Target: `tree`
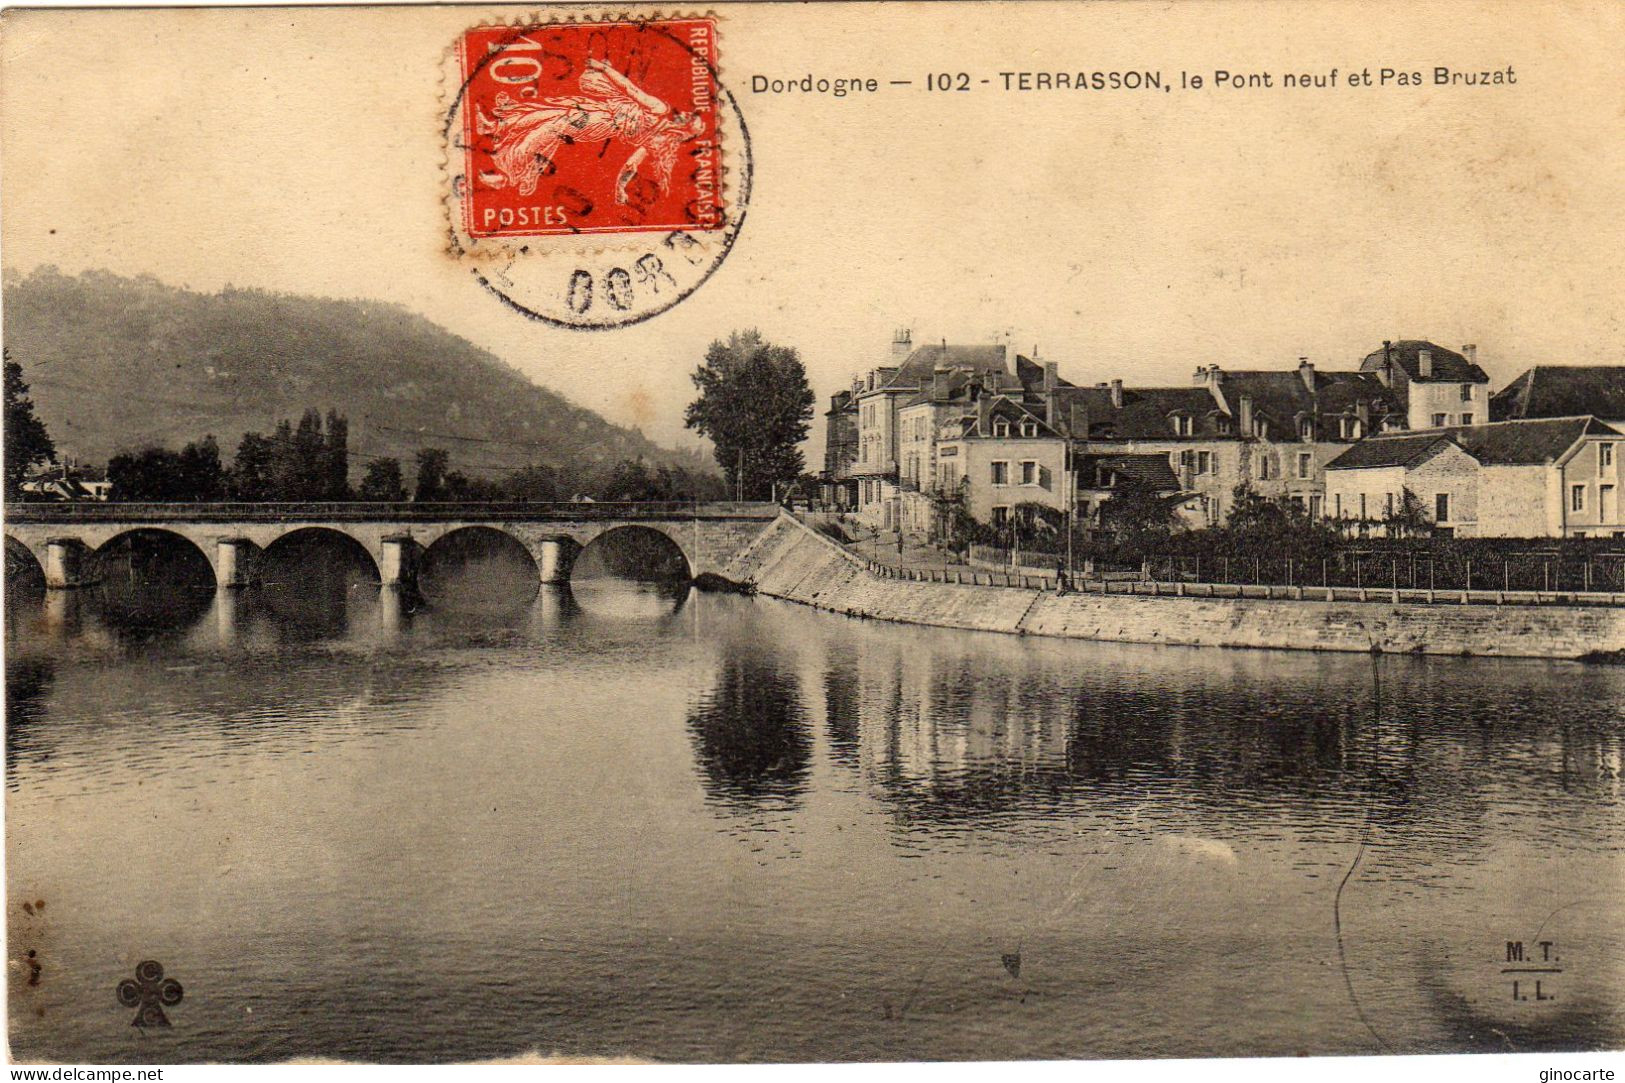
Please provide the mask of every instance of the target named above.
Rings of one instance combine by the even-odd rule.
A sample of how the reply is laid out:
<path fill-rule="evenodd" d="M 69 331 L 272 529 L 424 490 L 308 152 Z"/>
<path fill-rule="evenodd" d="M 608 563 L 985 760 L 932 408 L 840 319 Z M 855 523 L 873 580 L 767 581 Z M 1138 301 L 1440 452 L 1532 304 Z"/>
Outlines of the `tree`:
<path fill-rule="evenodd" d="M 531 464 L 507 475 L 500 484 L 503 499 L 515 501 L 536 502 L 548 502 L 560 500 L 565 494 L 557 471 L 551 467 L 540 464 Z"/>
<path fill-rule="evenodd" d="M 110 499 L 118 501 L 189 502 L 216 501 L 226 493 L 226 475 L 220 461 L 217 443 L 211 435 L 189 444 L 179 452 L 157 447 L 117 454 L 108 463 L 107 476 L 112 485 Z"/>
<path fill-rule="evenodd" d="M 1431 534 L 1433 525 L 1425 505 L 1414 491 L 1407 487 L 1403 489 L 1400 505 L 1384 516 L 1385 535 L 1392 538 L 1422 537 Z"/>
<path fill-rule="evenodd" d="M 324 469 L 323 486 L 325 498 L 334 501 L 347 500 L 352 495 L 348 480 L 348 469 L 347 418 L 330 408 L 326 416 L 326 429 L 322 460 Z"/>
<path fill-rule="evenodd" d="M 413 499 L 417 501 L 442 501 L 449 498 L 445 482 L 450 455 L 445 449 L 429 448 L 419 451 L 416 456 L 417 472 L 416 484 Z"/>
<path fill-rule="evenodd" d="M 394 458 L 379 458 L 369 463 L 358 491 L 359 500 L 375 502 L 399 502 L 406 500 L 406 492 L 399 460 Z"/>
<path fill-rule="evenodd" d="M 212 434 L 204 436 L 203 440 L 185 445 L 178 457 L 179 482 L 189 495 L 180 498 L 193 501 L 217 501 L 223 499 L 227 492 L 226 472 L 222 465 L 217 441 Z"/>
<path fill-rule="evenodd" d="M 258 433 L 245 433 L 240 441 L 229 477 L 229 489 L 232 499 L 240 501 L 261 502 L 274 499 L 272 471 L 275 451 L 272 440 Z"/>
<path fill-rule="evenodd" d="M 1133 546 L 1159 543 L 1172 534 L 1176 523 L 1174 511 L 1176 505 L 1157 491 L 1155 487 L 1130 474 L 1119 474 L 1112 496 L 1100 503 L 1100 524 L 1102 529 L 1112 534 L 1123 544 Z"/>
<path fill-rule="evenodd" d="M 4 458 L 5 462 L 4 495 L 6 499 L 17 499 L 21 494 L 21 485 L 33 465 L 56 462 L 56 450 L 44 423 L 35 415 L 28 384 L 24 381 L 21 365 L 11 360 L 7 349 L 4 361 Z"/>
<path fill-rule="evenodd" d="M 731 489 L 749 499 L 770 500 L 775 484 L 792 481 L 805 467 L 799 444 L 806 438 L 815 400 L 802 363 L 795 349 L 770 344 L 755 330 L 732 332 L 726 342 L 714 341 L 692 376 L 700 396 L 687 407 L 684 424 L 709 438 Z"/>
<path fill-rule="evenodd" d="M 230 489 L 235 499 L 255 501 L 336 501 L 349 499 L 347 424 L 345 417 L 330 409 L 324 426 L 322 415 L 315 409 L 306 409 L 296 428 L 288 419 L 281 420 L 270 437 L 255 433 L 244 433 L 230 475 Z"/>

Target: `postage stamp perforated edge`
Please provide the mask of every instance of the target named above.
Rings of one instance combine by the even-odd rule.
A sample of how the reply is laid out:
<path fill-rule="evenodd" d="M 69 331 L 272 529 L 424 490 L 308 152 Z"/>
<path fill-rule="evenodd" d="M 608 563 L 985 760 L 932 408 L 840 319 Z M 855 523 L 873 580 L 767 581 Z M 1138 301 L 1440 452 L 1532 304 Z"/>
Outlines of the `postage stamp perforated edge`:
<path fill-rule="evenodd" d="M 717 201 L 724 214 L 725 228 L 697 229 L 689 234 L 700 247 L 724 249 L 742 214 L 748 189 L 741 184 L 739 159 L 744 135 L 731 92 L 727 89 L 719 41 L 724 20 L 714 11 L 604 9 L 593 11 L 541 9 L 520 13 L 508 18 L 487 18 L 464 28 L 446 45 L 441 58 L 436 123 L 441 145 L 438 178 L 447 256 L 460 262 L 507 263 L 551 254 L 594 255 L 618 252 L 638 245 L 651 229 L 569 234 L 547 233 L 493 237 L 472 237 L 464 224 L 464 199 L 458 186 L 467 184 L 462 112 L 465 83 L 462 44 L 468 34 L 481 30 L 520 30 L 553 26 L 634 25 L 678 21 L 709 21 L 713 27 L 712 54 L 708 61 L 714 84 Z"/>

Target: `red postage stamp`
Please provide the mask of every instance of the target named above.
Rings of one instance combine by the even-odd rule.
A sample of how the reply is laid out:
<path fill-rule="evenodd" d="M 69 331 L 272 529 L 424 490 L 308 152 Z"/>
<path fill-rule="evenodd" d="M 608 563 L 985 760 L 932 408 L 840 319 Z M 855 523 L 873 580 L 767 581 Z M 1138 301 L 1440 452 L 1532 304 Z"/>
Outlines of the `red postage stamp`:
<path fill-rule="evenodd" d="M 463 224 L 470 238 L 487 238 L 683 230 L 690 232 L 724 229 L 721 146 L 719 138 L 716 23 L 711 17 L 661 20 L 476 27 L 465 32 L 458 44 L 462 68 Z"/>

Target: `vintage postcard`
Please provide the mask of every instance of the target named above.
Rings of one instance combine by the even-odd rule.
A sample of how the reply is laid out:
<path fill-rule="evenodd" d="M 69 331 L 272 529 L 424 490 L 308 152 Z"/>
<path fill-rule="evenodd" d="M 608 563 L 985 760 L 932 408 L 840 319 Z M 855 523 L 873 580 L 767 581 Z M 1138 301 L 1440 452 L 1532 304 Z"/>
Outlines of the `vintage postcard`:
<path fill-rule="evenodd" d="M 0 16 L 0 260 L 4 276 L 5 1039 L 15 1064 L 455 1063 L 547 1059 L 699 1063 L 1066 1061 L 1329 1057 L 1511 1053 L 1520 1079 L 1607 1079 L 1625 1042 L 1625 191 L 1625 6 L 1596 2 L 1038 2 L 6 9 Z"/>

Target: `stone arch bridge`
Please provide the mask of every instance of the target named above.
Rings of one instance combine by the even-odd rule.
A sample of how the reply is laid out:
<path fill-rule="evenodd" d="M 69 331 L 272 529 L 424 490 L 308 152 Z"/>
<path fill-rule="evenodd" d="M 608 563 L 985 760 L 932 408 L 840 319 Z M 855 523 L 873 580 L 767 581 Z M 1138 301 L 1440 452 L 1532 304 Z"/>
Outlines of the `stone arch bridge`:
<path fill-rule="evenodd" d="M 8 551 L 21 546 L 40 564 L 48 588 L 85 586 L 95 577 L 95 554 L 120 537 L 141 530 L 173 535 L 196 547 L 212 567 L 218 587 L 239 587 L 252 581 L 259 555 L 282 539 L 306 531 L 331 531 L 358 543 L 370 555 L 385 587 L 411 584 L 422 555 L 438 542 L 463 531 L 495 531 L 519 543 L 532 556 L 541 582 L 567 582 L 576 556 L 585 546 L 618 530 L 652 530 L 668 538 L 686 561 L 690 576 L 724 575 L 728 566 L 780 513 L 772 503 L 353 503 L 22 503 L 6 505 L 4 526 Z"/>

